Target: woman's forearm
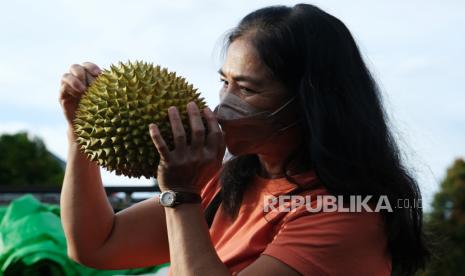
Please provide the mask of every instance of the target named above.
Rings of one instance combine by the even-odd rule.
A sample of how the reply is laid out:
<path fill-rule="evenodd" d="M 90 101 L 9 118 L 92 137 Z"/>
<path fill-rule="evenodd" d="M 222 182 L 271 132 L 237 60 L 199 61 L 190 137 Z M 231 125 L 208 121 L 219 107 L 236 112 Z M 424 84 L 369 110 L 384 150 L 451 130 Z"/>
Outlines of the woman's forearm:
<path fill-rule="evenodd" d="M 95 252 L 104 242 L 109 235 L 111 231 L 114 219 L 114 213 L 112 207 L 107 198 L 102 182 L 98 165 L 88 160 L 85 155 L 79 149 L 71 128 L 68 133 L 69 144 L 67 162 L 60 202 L 62 223 L 66 237 L 68 248 L 68 253 L 73 259 L 80 260 L 90 256 L 91 252 Z"/>
<path fill-rule="evenodd" d="M 231 275 L 225 264 L 219 259 L 210 238 L 208 227 L 202 213 L 200 204 L 183 204 L 173 208 L 166 208 L 165 212 L 167 224 L 168 236 L 170 251 L 170 256 L 172 275 L 216 275 L 220 276 L 225 275 Z"/>

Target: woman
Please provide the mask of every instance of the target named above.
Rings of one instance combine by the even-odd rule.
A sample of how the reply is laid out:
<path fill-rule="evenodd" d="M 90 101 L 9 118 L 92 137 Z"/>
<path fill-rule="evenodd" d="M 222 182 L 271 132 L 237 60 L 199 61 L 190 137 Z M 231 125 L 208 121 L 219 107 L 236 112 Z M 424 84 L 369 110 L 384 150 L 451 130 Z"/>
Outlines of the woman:
<path fill-rule="evenodd" d="M 189 146 L 176 107 L 168 110 L 176 149 L 169 150 L 156 125 L 150 125 L 150 134 L 162 158 L 158 170 L 158 180 L 161 191 L 166 195 L 172 191 L 193 197 L 181 204 L 170 206 L 169 197 L 146 200 L 115 214 L 105 195 L 97 165 L 88 161 L 78 149 L 72 129 L 72 122 L 77 104 L 86 87 L 86 76 L 96 77 L 101 71 L 93 64 L 73 65 L 63 77 L 60 98 L 69 127 L 69 154 L 61 201 L 63 223 L 70 257 L 90 267 L 106 269 L 120 269 L 155 265 L 170 261 L 172 275 L 367 275 L 412 274 L 423 265 L 428 255 L 422 232 L 422 210 L 417 206 L 372 212 L 310 212 L 301 206 L 290 212 L 266 211 L 266 197 L 288 195 L 337 195 L 347 200 L 350 196 L 372 196 L 371 207 L 385 195 L 393 205 L 399 199 L 413 202 L 421 198 L 417 184 L 401 164 L 398 149 L 389 130 L 377 86 L 371 76 L 349 31 L 341 21 L 312 5 L 300 4 L 293 7 L 276 6 L 260 9 L 246 16 L 228 36 L 226 57 L 220 72 L 223 85 L 220 93 L 221 101 L 214 113 L 208 108 L 200 111 L 193 102 L 187 105 L 192 135 Z M 226 145 L 233 158 L 221 164 Z M 199 118 L 206 117 L 207 125 Z"/>

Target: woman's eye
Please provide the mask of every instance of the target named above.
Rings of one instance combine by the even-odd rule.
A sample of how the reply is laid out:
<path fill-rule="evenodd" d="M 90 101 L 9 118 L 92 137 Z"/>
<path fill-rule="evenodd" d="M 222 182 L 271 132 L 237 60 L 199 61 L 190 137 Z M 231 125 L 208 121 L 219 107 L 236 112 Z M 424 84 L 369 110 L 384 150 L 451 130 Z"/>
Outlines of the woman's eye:
<path fill-rule="evenodd" d="M 257 93 L 253 90 L 249 89 L 245 87 L 240 87 L 241 94 L 242 93 L 246 95 L 249 95 Z"/>
<path fill-rule="evenodd" d="M 222 82 L 224 87 L 227 87 L 229 83 L 228 82 L 227 80 L 221 79 L 220 78 L 220 82 Z"/>
<path fill-rule="evenodd" d="M 240 93 L 241 93 L 245 95 L 249 95 L 256 94 L 257 92 L 251 89 L 241 86 L 239 86 Z M 223 88 L 227 88 L 229 86 L 229 82 L 228 81 L 224 79 L 220 79 L 220 83 L 221 81 L 223 84 Z"/>

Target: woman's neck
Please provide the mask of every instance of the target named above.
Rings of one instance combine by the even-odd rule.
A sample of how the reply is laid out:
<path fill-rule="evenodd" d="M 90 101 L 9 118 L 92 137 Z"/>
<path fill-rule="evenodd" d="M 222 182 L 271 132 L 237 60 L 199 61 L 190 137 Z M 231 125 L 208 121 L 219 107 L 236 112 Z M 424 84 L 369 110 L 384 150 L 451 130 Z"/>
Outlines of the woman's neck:
<path fill-rule="evenodd" d="M 301 149 L 295 149 L 292 151 L 288 152 L 288 154 L 275 154 L 271 155 L 262 154 L 258 154 L 259 161 L 261 166 L 258 173 L 261 177 L 273 179 L 274 178 L 280 178 L 286 175 L 292 175 L 300 173 L 305 171 L 311 168 L 311 166 L 306 155 L 306 151 Z M 291 158 L 291 160 L 287 159 Z"/>

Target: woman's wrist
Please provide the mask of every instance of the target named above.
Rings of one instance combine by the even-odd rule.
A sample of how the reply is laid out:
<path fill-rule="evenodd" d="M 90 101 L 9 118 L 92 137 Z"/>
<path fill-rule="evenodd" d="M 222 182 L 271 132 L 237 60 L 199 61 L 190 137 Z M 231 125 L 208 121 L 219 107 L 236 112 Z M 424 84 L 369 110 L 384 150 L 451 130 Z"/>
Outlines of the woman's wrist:
<path fill-rule="evenodd" d="M 169 212 L 178 213 L 180 212 L 186 214 L 191 214 L 202 210 L 201 208 L 201 204 L 199 203 L 181 203 L 172 208 L 165 208 L 165 212 L 167 211 Z"/>

